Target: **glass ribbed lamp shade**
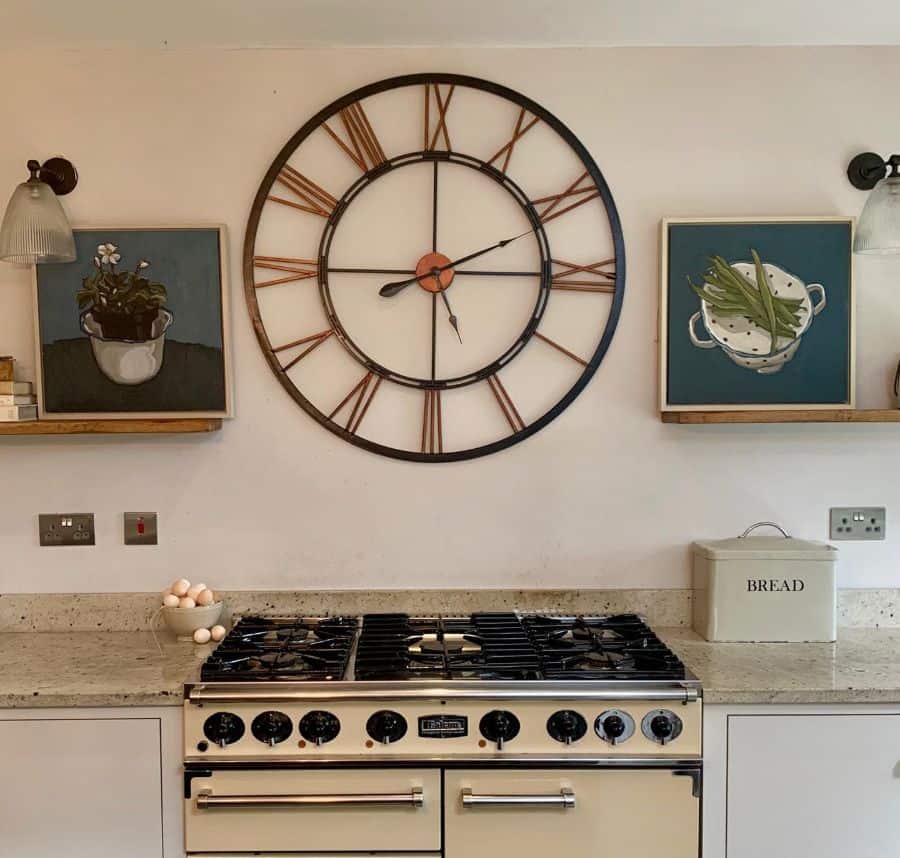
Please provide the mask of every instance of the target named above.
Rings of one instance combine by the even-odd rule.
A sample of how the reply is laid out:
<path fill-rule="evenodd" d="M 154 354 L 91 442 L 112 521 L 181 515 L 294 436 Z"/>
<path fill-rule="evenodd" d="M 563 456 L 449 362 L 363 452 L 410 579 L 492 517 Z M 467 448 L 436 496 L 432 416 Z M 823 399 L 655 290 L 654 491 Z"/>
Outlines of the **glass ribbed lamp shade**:
<path fill-rule="evenodd" d="M 17 187 L 9 200 L 0 230 L 0 260 L 23 264 L 72 262 L 76 259 L 75 243 L 71 227 L 56 194 L 48 184 L 34 176 Z"/>
<path fill-rule="evenodd" d="M 878 182 L 869 195 L 858 221 L 854 241 L 854 252 L 861 254 L 900 254 L 900 175 L 891 175 Z"/>

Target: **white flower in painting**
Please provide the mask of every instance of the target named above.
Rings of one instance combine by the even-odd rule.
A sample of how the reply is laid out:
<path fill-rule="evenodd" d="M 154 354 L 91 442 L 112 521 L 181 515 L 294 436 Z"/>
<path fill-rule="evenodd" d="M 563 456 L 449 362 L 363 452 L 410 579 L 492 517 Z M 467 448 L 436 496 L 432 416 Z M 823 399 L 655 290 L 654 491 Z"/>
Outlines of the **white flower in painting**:
<path fill-rule="evenodd" d="M 96 267 L 99 269 L 101 265 L 100 258 L 96 256 L 95 256 L 93 261 Z"/>
<path fill-rule="evenodd" d="M 138 269 L 146 269 L 150 264 L 149 260 L 143 259 L 138 262 Z"/>
<path fill-rule="evenodd" d="M 117 253 L 117 246 L 111 243 L 106 243 L 104 244 L 100 244 L 97 249 L 101 259 L 101 262 L 105 264 L 115 264 L 119 262 L 121 258 L 121 255 Z"/>

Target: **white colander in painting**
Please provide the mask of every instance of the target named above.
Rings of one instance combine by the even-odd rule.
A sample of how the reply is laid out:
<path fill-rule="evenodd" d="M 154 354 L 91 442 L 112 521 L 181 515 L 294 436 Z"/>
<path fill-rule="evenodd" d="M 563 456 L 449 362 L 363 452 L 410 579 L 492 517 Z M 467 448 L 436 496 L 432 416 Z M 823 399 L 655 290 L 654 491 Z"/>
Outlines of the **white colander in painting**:
<path fill-rule="evenodd" d="M 701 301 L 701 309 L 689 318 L 688 333 L 693 346 L 705 349 L 721 348 L 735 364 L 762 374 L 776 373 L 794 356 L 800 345 L 802 335 L 807 331 L 813 320 L 826 306 L 825 288 L 819 283 L 806 284 L 796 276 L 770 263 L 762 263 L 773 295 L 785 298 L 793 298 L 803 301 L 797 312 L 800 322 L 794 338 L 778 337 L 773 350 L 769 332 L 751 320 L 743 317 L 721 317 L 707 301 Z M 757 279 L 753 262 L 733 262 L 729 266 L 752 284 Z M 706 332 L 710 338 L 706 339 L 697 333 L 696 326 L 701 317 Z M 812 295 L 817 295 L 817 302 L 813 304 Z"/>

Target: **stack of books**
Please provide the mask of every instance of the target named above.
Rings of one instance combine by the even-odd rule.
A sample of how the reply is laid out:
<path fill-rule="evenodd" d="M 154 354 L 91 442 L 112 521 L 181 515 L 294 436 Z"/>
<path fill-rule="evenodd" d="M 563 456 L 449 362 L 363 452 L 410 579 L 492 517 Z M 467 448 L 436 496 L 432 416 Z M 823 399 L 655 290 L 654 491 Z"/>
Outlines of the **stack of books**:
<path fill-rule="evenodd" d="M 36 397 L 34 396 L 32 382 L 15 381 L 14 358 L 3 355 L 0 359 L 0 422 L 9 422 L 37 420 L 37 412 Z"/>

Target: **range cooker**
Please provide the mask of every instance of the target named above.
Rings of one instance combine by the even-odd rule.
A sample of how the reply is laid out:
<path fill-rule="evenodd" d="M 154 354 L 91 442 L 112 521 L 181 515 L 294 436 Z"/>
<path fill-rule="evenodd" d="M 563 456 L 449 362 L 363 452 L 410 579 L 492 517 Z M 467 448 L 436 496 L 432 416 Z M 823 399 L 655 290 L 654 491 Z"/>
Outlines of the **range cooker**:
<path fill-rule="evenodd" d="M 192 856 L 364 853 L 425 858 L 528 858 L 575 851 L 669 858 L 695 858 L 699 854 L 702 704 L 701 685 L 640 617 L 630 614 L 604 617 L 543 615 L 508 612 L 455 617 L 411 617 L 401 613 L 311 618 L 244 616 L 202 666 L 199 682 L 185 686 L 184 723 L 185 850 Z"/>

